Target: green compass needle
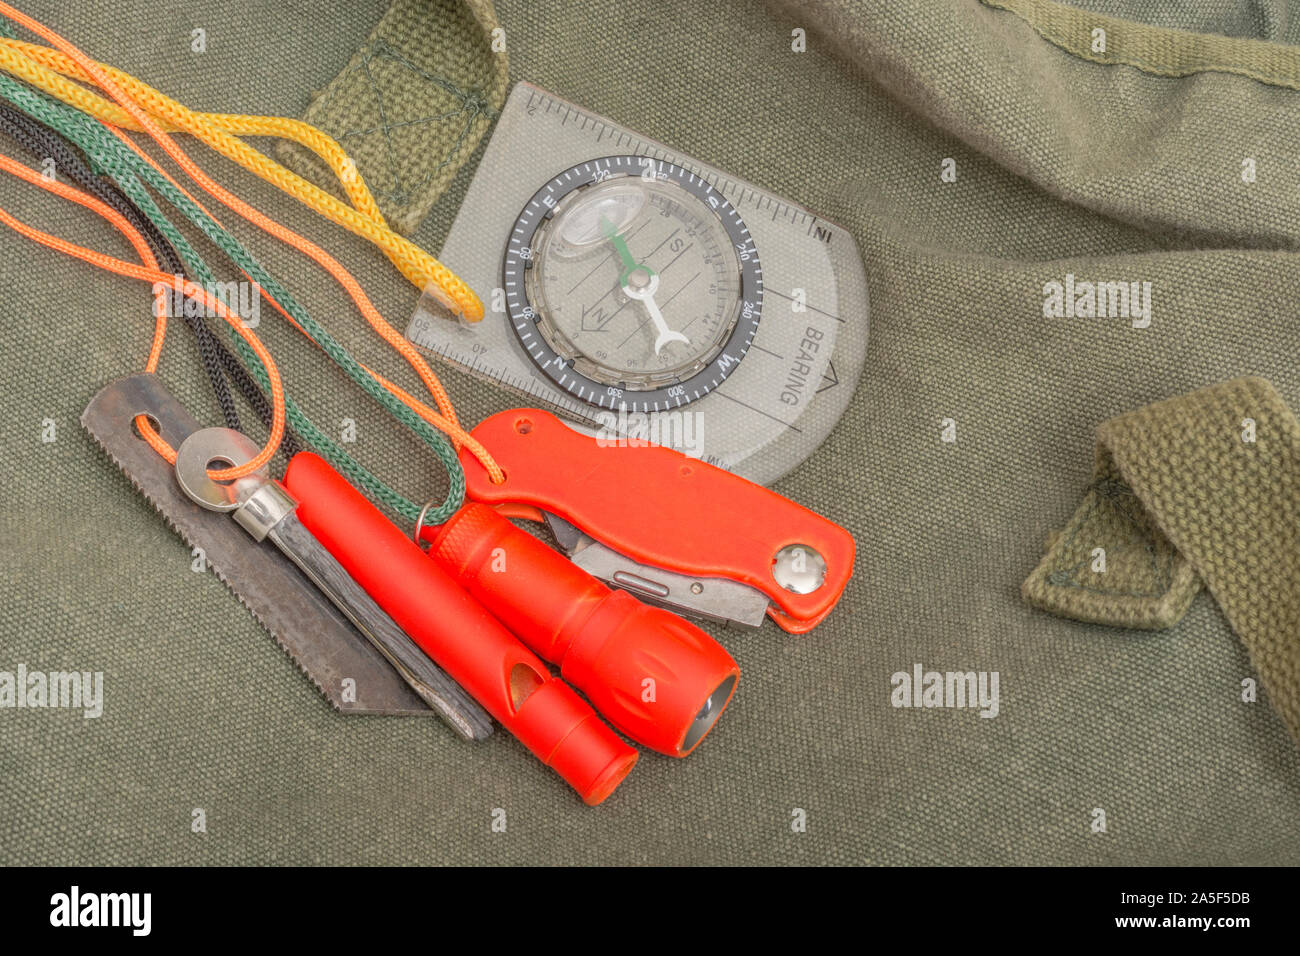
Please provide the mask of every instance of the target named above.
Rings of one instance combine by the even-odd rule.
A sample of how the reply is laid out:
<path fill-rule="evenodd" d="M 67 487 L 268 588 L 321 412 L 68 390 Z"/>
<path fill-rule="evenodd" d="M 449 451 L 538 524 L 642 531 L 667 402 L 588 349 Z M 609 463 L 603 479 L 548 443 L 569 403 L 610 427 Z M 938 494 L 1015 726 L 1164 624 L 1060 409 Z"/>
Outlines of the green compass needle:
<path fill-rule="evenodd" d="M 613 245 L 619 257 L 623 267 L 619 277 L 620 286 L 627 286 L 631 273 L 639 269 L 646 273 L 646 282 L 656 274 L 649 266 L 637 263 L 624 239 L 618 235 L 618 230 L 610 220 L 602 215 L 600 219 L 600 225 L 602 233 Z"/>
<path fill-rule="evenodd" d="M 629 298 L 641 302 L 656 330 L 655 355 L 659 354 L 663 347 L 670 342 L 679 342 L 689 345 L 689 340 L 685 335 L 669 328 L 654 298 L 659 285 L 659 277 L 650 267 L 636 262 L 625 241 L 618 235 L 616 226 L 607 218 L 601 215 L 600 224 L 602 233 L 614 246 L 623 265 L 619 280 L 620 287 Z"/>

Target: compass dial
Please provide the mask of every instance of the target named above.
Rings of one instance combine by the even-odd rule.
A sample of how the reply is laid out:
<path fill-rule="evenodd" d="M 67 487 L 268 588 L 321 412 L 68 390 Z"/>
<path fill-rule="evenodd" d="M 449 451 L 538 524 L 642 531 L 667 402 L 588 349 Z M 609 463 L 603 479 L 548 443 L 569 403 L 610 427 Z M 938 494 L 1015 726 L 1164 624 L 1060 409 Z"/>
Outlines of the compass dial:
<path fill-rule="evenodd" d="M 671 409 L 703 397 L 737 368 L 756 332 L 761 313 L 762 275 L 756 248 L 738 211 L 708 182 L 681 166 L 644 156 L 611 156 L 582 163 L 558 174 L 532 197 L 514 224 L 502 268 L 510 321 L 522 346 L 545 376 L 574 397 L 598 407 L 645 412 Z"/>

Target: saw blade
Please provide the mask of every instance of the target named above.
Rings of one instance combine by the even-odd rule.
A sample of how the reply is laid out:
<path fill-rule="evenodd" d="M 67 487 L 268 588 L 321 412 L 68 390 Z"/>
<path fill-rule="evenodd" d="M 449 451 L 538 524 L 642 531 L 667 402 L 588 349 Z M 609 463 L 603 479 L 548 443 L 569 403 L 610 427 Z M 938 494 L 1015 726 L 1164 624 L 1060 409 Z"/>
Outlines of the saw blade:
<path fill-rule="evenodd" d="M 434 715 L 434 711 L 412 691 L 395 670 L 308 579 L 275 548 L 258 544 L 230 516 L 209 511 L 187 498 L 176 481 L 172 467 L 135 432 L 134 418 L 141 413 L 150 417 L 173 449 L 201 427 L 153 374 L 139 374 L 108 384 L 92 399 L 81 416 L 81 424 L 146 499 L 191 548 L 200 549 L 209 565 L 336 709 L 344 713 Z"/>

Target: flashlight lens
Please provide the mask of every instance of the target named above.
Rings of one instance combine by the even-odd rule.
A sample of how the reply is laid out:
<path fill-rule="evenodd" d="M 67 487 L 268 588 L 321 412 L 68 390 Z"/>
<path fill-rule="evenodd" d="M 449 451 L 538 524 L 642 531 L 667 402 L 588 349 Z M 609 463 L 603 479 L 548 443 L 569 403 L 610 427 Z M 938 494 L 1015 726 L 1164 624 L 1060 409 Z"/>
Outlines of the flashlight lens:
<path fill-rule="evenodd" d="M 709 731 L 720 715 L 733 690 L 736 680 L 736 674 L 728 676 L 707 699 L 689 728 L 681 746 L 682 752 L 690 752 Z"/>

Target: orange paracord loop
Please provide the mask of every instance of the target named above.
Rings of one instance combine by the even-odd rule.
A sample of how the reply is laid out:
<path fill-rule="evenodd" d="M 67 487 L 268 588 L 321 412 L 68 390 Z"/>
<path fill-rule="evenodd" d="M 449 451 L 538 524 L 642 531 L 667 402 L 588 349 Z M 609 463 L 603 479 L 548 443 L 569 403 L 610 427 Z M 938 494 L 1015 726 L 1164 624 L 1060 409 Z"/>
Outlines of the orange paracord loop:
<path fill-rule="evenodd" d="M 504 481 L 504 473 L 484 447 L 460 426 L 450 399 L 439 379 L 413 345 L 380 315 L 353 276 L 325 250 L 269 218 L 222 187 L 195 164 L 147 110 L 126 91 L 126 87 L 177 126 L 199 135 L 215 148 L 236 149 L 231 143 L 210 132 L 219 125 L 213 118 L 191 113 L 128 75 L 95 62 L 57 34 L 1 1 L 0 12 L 50 42 L 60 50 L 37 55 L 41 48 L 4 39 L 0 53 L 0 65 L 48 89 L 76 107 L 101 114 L 112 105 L 67 81 L 25 53 L 47 61 L 59 70 L 96 83 L 119 103 L 113 118 L 147 132 L 172 159 L 208 193 L 253 224 L 312 258 L 336 279 L 353 300 L 372 328 L 406 359 L 435 400 L 436 412 L 387 380 L 375 375 L 376 380 L 420 417 L 448 435 L 455 448 L 465 447 L 482 463 L 493 483 Z M 161 167 L 112 124 L 108 128 L 161 173 Z M 446 284 L 456 276 L 428 257 L 443 272 L 434 277 Z M 284 310 L 263 290 L 262 294 L 283 314 Z M 295 121 L 283 121 L 287 130 Z M 303 132 L 293 125 L 295 136 Z"/>
<path fill-rule="evenodd" d="M 131 243 L 145 264 L 137 265 L 86 248 L 32 228 L 0 208 L 0 221 L 24 236 L 50 248 L 118 274 L 151 282 L 161 295 L 155 309 L 155 331 L 146 367 L 151 372 L 156 370 L 165 339 L 167 311 L 161 297 L 165 289 L 177 288 L 188 298 L 196 299 L 234 328 L 264 364 L 271 387 L 272 419 L 268 440 L 259 453 L 246 464 L 229 468 L 209 470 L 207 475 L 214 480 L 232 480 L 254 473 L 269 463 L 279 446 L 285 427 L 285 401 L 280 374 L 269 352 L 253 332 L 218 299 L 194 283 L 182 283 L 179 278 L 160 271 L 144 238 L 115 210 L 88 194 L 55 180 L 48 180 L 38 173 L 7 156 L 0 155 L 0 169 L 94 211 L 115 226 Z M 177 453 L 153 428 L 145 416 L 136 418 L 136 426 L 144 440 L 170 463 L 175 463 Z"/>

